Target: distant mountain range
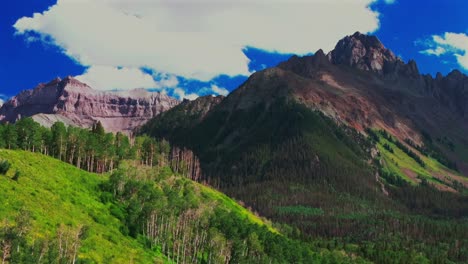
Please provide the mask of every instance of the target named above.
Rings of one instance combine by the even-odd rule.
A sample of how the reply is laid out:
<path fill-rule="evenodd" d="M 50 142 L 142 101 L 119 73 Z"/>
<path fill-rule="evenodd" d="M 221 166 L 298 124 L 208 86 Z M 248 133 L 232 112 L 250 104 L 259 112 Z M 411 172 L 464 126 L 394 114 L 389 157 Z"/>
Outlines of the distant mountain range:
<path fill-rule="evenodd" d="M 169 109 L 178 104 L 177 100 L 159 92 L 148 92 L 145 88 L 119 92 L 104 92 L 95 90 L 91 87 L 69 76 L 63 79 L 58 78 L 46 84 L 40 84 L 32 90 L 26 90 L 4 103 L 0 110 L 0 121 L 14 122 L 23 117 L 30 117 L 45 126 L 49 126 L 58 121 L 71 125 L 82 127 L 90 127 L 93 123 L 100 121 L 106 130 L 114 132 L 123 131 L 129 133 L 160 113 Z"/>

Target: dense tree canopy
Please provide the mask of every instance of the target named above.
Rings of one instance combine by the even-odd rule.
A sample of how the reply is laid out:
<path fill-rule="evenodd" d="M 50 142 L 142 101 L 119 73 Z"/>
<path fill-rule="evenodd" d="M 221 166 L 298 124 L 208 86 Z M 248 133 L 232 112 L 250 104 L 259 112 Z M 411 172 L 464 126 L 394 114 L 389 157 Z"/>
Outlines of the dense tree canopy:
<path fill-rule="evenodd" d="M 116 134 L 110 133 L 106 133 L 102 125 L 98 122 L 90 129 L 84 129 L 71 126 L 66 126 L 60 122 L 54 123 L 50 129 L 41 126 L 31 118 L 23 118 L 15 124 L 6 124 L 0 125 L 0 148 L 15 149 L 21 149 L 40 153 L 51 156 L 91 172 L 96 172 L 100 173 L 108 171 L 118 166 L 120 161 L 126 159 L 134 159 L 143 164 L 153 166 L 162 161 L 160 157 L 170 157 L 170 147 L 167 142 L 163 141 L 158 142 L 154 139 L 146 136 L 136 137 L 131 140 L 128 136 L 120 132 Z"/>

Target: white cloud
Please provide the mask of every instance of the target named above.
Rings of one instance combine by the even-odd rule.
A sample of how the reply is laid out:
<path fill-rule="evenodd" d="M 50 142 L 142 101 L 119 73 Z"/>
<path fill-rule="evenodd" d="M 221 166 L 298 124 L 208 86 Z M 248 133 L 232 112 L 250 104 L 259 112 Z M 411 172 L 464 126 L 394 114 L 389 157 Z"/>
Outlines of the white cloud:
<path fill-rule="evenodd" d="M 184 99 L 193 100 L 197 99 L 199 97 L 198 95 L 194 93 L 187 94 L 184 92 L 186 91 L 181 88 L 175 88 L 174 90 L 174 94 L 180 99 Z"/>
<path fill-rule="evenodd" d="M 106 66 L 92 66 L 86 70 L 84 74 L 75 78 L 85 83 L 98 90 L 121 90 L 137 88 L 159 88 L 162 86 L 154 80 L 152 76 L 143 72 L 139 69 L 131 68 L 125 68 Z"/>
<path fill-rule="evenodd" d="M 466 50 L 464 55 L 456 54 L 455 55 L 456 58 L 459 65 L 463 67 L 464 69 L 468 70 L 468 50 L 467 52 Z"/>
<path fill-rule="evenodd" d="M 424 42 L 425 45 L 430 47 L 427 49 L 420 52 L 427 55 L 433 55 L 438 56 L 442 55 L 447 54 L 453 55 L 456 59 L 459 65 L 465 69 L 468 69 L 468 35 L 464 33 L 457 33 L 447 32 L 442 35 L 433 35 L 431 39 Z"/>
<path fill-rule="evenodd" d="M 428 49 L 421 51 L 420 52 L 420 53 L 428 55 L 432 55 L 439 56 L 446 53 L 448 51 L 444 48 L 439 46 L 439 47 Z"/>
<path fill-rule="evenodd" d="M 214 94 L 219 95 L 227 96 L 229 93 L 230 92 L 226 89 L 213 84 L 212 86 L 211 84 L 211 90 Z"/>
<path fill-rule="evenodd" d="M 160 80 L 158 82 L 160 87 L 170 88 L 175 87 L 179 84 L 179 82 L 176 76 L 167 74 L 163 74 L 159 76 L 160 78 Z"/>
<path fill-rule="evenodd" d="M 36 13 L 31 17 L 20 18 L 14 25 L 16 32 L 30 41 L 41 41 L 58 46 L 69 56 L 82 65 L 90 67 L 80 78 L 94 81 L 102 87 L 113 87 L 112 79 L 106 77 L 119 66 L 132 72 L 118 71 L 136 78 L 134 70 L 145 67 L 156 72 L 165 72 L 175 75 L 207 81 L 220 74 L 234 75 L 249 75 L 248 65 L 249 61 L 242 51 L 243 47 L 250 46 L 272 51 L 301 54 L 313 52 L 321 48 L 326 51 L 331 50 L 339 39 L 356 31 L 365 33 L 375 31 L 379 26 L 378 13 L 370 9 L 369 5 L 377 0 L 204 0 L 135 0 L 131 1 L 119 0 L 58 0 L 57 4 L 42 13 Z M 150 85 L 150 81 L 144 76 L 138 76 L 139 83 L 126 88 Z M 121 77 L 126 81 L 132 79 Z M 100 77 L 100 73 L 106 76 Z"/>
<path fill-rule="evenodd" d="M 8 100 L 8 96 L 4 95 L 5 94 L 0 94 L 0 107 Z"/>

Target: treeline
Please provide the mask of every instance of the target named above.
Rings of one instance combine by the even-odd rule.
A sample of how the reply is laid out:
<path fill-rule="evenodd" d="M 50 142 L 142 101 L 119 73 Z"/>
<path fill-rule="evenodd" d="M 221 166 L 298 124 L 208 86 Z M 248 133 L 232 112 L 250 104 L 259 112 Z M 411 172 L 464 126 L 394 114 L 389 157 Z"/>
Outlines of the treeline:
<path fill-rule="evenodd" d="M 95 123 L 90 130 L 71 126 L 66 127 L 62 122 L 56 122 L 50 129 L 42 126 L 31 118 L 24 118 L 13 124 L 0 124 L 0 148 L 29 150 L 51 156 L 90 172 L 102 173 L 116 168 L 121 161 L 128 159 L 137 161 L 141 164 L 150 166 L 161 165 L 169 165 L 178 173 L 194 179 L 199 178 L 200 172 L 198 160 L 192 152 L 186 149 L 172 148 L 168 142 L 164 140 L 157 141 L 153 138 L 144 135 L 131 138 L 122 133 L 106 133 L 100 122 Z"/>
<path fill-rule="evenodd" d="M 371 260 L 375 263 L 465 263 L 468 259 L 468 244 L 466 227 L 468 227 L 466 222 L 443 220 L 436 220 L 421 216 L 412 216 L 391 212 L 376 212 L 362 215 L 358 214 L 342 217 L 338 229 L 333 223 L 337 219 L 332 216 L 308 218 L 316 224 L 308 226 L 309 232 L 314 234 L 313 242 L 322 247 L 338 249 L 346 249 L 358 255 Z M 333 234 L 326 233 L 324 227 L 335 228 Z"/>
<path fill-rule="evenodd" d="M 423 155 L 436 159 L 440 163 L 448 168 L 453 170 L 458 171 L 457 164 L 446 157 L 439 148 L 435 146 L 430 136 L 427 132 L 423 131 L 421 133 L 423 139 L 424 145 L 420 146 L 410 139 L 407 138 L 404 140 L 408 145 L 417 150 Z M 425 164 L 419 156 L 409 148 L 401 142 L 390 135 L 387 131 L 383 130 L 379 130 L 378 132 L 381 136 L 394 144 L 423 167 L 425 167 Z M 367 132 L 372 139 L 377 142 L 379 141 L 378 136 L 376 133 L 369 129 Z M 393 153 L 393 150 L 390 145 L 385 144 L 382 146 L 390 152 Z M 449 148 L 453 151 L 454 147 L 452 142 Z"/>
<path fill-rule="evenodd" d="M 387 171 L 382 168 L 383 167 L 378 167 L 379 175 L 389 184 L 396 186 L 403 186 L 408 184 L 409 183 L 405 180 L 399 175 L 390 171 Z"/>
<path fill-rule="evenodd" d="M 426 133 L 422 133 L 423 137 L 424 145 L 422 146 L 418 145 L 410 139 L 405 139 L 405 142 L 409 145 L 416 149 L 424 155 L 435 159 L 440 163 L 450 169 L 455 170 L 453 171 L 458 171 L 458 167 L 456 162 L 452 161 L 444 155 L 440 149 L 434 145 L 431 137 Z M 453 152 L 454 147 L 453 142 L 450 148 Z"/>

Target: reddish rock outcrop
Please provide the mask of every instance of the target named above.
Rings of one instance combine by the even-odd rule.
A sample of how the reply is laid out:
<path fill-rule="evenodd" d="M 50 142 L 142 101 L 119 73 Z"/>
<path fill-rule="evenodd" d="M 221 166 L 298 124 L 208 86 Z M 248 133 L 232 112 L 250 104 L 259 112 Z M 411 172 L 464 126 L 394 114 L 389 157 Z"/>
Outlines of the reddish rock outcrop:
<path fill-rule="evenodd" d="M 177 105 L 180 101 L 158 92 L 149 92 L 144 89 L 116 92 L 106 92 L 98 91 L 72 77 L 67 77 L 63 79 L 57 78 L 46 84 L 39 84 L 36 88 L 22 92 L 5 103 L 0 109 L 0 121 L 13 122 L 23 117 L 32 117 L 37 121 L 46 126 L 51 126 L 56 120 L 65 121 L 69 125 L 73 125 L 81 127 L 89 127 L 97 121 L 101 122 L 106 130 L 114 132 L 120 131 L 129 132 L 155 116 Z"/>

